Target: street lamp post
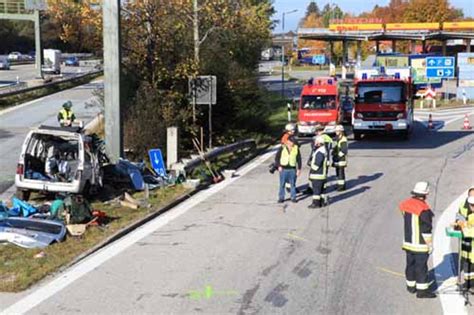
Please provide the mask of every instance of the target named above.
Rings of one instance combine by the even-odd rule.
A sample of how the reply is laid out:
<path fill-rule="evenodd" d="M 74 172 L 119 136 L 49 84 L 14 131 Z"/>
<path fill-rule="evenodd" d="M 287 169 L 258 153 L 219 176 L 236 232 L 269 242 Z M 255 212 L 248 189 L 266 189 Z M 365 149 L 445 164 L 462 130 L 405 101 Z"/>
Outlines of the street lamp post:
<path fill-rule="evenodd" d="M 282 67 L 281 82 L 282 80 L 281 87 L 281 97 L 284 98 L 284 76 L 285 56 L 284 39 L 285 19 L 285 15 L 286 15 L 297 12 L 298 10 L 296 9 L 294 10 L 293 10 L 285 12 L 282 13 L 282 46 L 281 50 L 282 54 L 281 59 L 282 63 Z"/>

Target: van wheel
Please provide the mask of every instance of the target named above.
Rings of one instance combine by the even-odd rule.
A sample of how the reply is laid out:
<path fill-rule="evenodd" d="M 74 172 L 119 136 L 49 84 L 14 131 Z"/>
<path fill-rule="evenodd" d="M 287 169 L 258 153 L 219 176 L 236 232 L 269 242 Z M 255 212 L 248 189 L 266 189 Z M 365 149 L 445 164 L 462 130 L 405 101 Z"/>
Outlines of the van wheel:
<path fill-rule="evenodd" d="M 354 138 L 354 140 L 361 140 L 361 133 L 353 131 L 355 132 L 353 132 Z"/>
<path fill-rule="evenodd" d="M 17 190 L 15 194 L 16 197 L 24 201 L 28 201 L 30 197 L 31 193 L 32 192 L 28 190 L 24 190 L 18 189 Z"/>

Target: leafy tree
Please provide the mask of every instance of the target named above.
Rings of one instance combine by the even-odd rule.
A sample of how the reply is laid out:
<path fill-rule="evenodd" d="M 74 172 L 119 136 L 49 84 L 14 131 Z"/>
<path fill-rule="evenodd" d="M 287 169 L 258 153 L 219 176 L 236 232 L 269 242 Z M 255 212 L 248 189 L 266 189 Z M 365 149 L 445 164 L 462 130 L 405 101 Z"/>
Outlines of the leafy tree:
<path fill-rule="evenodd" d="M 306 18 L 313 14 L 317 17 L 320 17 L 320 10 L 316 2 L 315 1 L 311 1 L 308 6 L 306 10 L 305 18 Z"/>
<path fill-rule="evenodd" d="M 461 19 L 463 15 L 462 11 L 454 8 L 450 5 L 448 0 L 410 0 L 406 9 L 403 15 L 404 22 L 436 22 L 453 21 Z"/>
<path fill-rule="evenodd" d="M 344 17 L 344 13 L 340 8 L 338 5 L 332 5 L 332 7 L 329 3 L 324 6 L 324 7 L 321 13 L 322 17 L 323 26 L 327 28 L 330 24 L 330 20 L 335 19 L 341 19 Z"/>
<path fill-rule="evenodd" d="M 61 40 L 69 45 L 70 49 L 75 52 L 93 52 L 100 53 L 102 49 L 102 11 L 100 7 L 96 5 L 96 1 L 92 0 L 70 1 L 72 0 L 48 0 L 48 9 L 46 13 L 46 18 L 56 25 Z"/>

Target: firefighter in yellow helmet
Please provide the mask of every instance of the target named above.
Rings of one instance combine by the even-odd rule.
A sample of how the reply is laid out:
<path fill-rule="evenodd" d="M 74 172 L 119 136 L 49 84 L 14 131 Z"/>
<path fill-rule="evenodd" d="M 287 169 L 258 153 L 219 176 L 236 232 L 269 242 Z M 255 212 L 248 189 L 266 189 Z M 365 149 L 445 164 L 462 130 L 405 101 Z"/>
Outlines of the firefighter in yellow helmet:
<path fill-rule="evenodd" d="M 63 107 L 59 112 L 57 118 L 59 123 L 61 127 L 71 127 L 76 118 L 74 113 L 72 110 L 72 103 L 71 101 L 67 101 L 61 106 Z"/>

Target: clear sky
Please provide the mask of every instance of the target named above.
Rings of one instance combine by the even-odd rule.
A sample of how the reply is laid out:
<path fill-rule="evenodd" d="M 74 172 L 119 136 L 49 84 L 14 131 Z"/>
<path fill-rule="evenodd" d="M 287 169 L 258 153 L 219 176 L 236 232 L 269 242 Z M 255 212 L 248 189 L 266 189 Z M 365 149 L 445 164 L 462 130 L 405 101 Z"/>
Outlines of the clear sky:
<path fill-rule="evenodd" d="M 282 13 L 296 9 L 299 11 L 289 14 L 285 16 L 285 31 L 293 30 L 294 32 L 297 28 L 297 24 L 304 15 L 307 7 L 311 0 L 274 0 L 274 6 L 277 12 L 273 19 L 279 20 L 281 19 Z M 387 5 L 390 0 L 315 0 L 318 5 L 321 9 L 328 3 L 336 3 L 344 12 L 348 12 L 356 14 L 366 11 L 370 11 L 376 4 L 381 5 Z M 450 0 L 450 2 L 454 7 L 463 9 L 465 16 L 474 17 L 474 0 Z M 274 31 L 276 33 L 281 32 L 281 25 L 277 25 Z"/>

